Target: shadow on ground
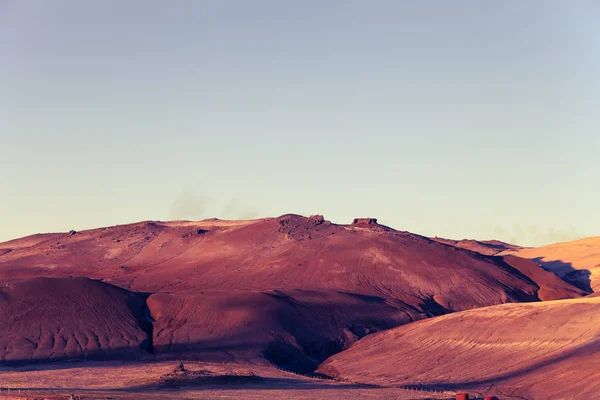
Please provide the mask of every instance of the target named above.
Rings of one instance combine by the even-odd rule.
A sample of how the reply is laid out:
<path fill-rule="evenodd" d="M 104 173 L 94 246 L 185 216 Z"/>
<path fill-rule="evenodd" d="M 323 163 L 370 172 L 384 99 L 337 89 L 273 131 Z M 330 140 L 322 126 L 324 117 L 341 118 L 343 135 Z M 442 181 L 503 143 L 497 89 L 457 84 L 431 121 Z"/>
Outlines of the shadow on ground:
<path fill-rule="evenodd" d="M 33 387 L 21 388 L 12 386 L 11 390 L 16 391 L 18 390 L 36 392 L 120 392 L 126 393 L 131 392 L 139 392 L 167 390 L 217 390 L 222 391 L 245 390 L 325 390 L 348 389 L 372 389 L 383 388 L 377 385 L 332 383 L 323 381 L 286 378 L 275 378 L 256 376 L 221 375 L 202 378 L 196 378 L 190 381 L 173 383 L 160 383 L 128 387 L 124 388 L 96 388 L 92 389 L 79 387 L 65 387 L 57 388 Z"/>
<path fill-rule="evenodd" d="M 578 288 L 587 292 L 588 294 L 593 292 L 591 286 L 590 271 L 586 269 L 575 269 L 571 263 L 560 260 L 546 260 L 542 257 L 537 257 L 530 260 L 539 264 L 546 270 L 553 273 L 566 282 Z"/>

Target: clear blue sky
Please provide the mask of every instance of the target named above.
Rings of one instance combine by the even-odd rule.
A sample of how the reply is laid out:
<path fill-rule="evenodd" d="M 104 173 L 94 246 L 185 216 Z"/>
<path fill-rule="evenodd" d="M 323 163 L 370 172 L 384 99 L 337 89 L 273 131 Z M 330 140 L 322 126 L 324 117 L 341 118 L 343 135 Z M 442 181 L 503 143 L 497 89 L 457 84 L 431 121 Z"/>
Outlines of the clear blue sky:
<path fill-rule="evenodd" d="M 279 1 L 160 1 L 0 0 L 0 241 L 39 232 L 81 229 L 151 219 L 245 218 L 290 213 L 321 213 L 334 222 L 349 222 L 355 216 L 373 216 L 396 229 L 455 238 L 498 238 L 530 246 L 600 234 L 600 5 L 595 1 L 397 1 Z"/>

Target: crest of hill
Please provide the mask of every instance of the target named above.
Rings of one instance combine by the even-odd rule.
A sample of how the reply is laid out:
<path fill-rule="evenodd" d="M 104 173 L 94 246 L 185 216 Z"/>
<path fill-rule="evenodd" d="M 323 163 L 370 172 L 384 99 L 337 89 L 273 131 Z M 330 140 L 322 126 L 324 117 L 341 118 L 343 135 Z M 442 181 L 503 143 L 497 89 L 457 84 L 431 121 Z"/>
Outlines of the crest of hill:
<path fill-rule="evenodd" d="M 39 237 L 30 246 L 11 246 L 11 242 L 0 244 L 0 248 L 11 250 L 0 256 L 0 282 L 8 283 L 35 277 L 63 278 L 73 276 L 97 279 L 125 289 L 149 294 L 148 309 L 154 320 L 152 336 L 155 357 L 175 357 L 210 358 L 218 361 L 247 360 L 254 362 L 268 361 L 308 372 L 329 356 L 346 348 L 365 335 L 436 315 L 505 303 L 581 296 L 581 291 L 559 280 L 553 281 L 551 275 L 533 263 L 525 265 L 443 244 L 418 235 L 399 231 L 374 223 L 336 225 L 318 215 L 307 217 L 289 214 L 280 217 L 243 221 L 206 220 L 202 221 L 147 222 Z"/>
<path fill-rule="evenodd" d="M 600 391 L 600 343 L 598 336 L 600 329 L 600 298 L 587 298 L 523 304 L 506 304 L 461 312 L 421 321 L 369 336 L 348 349 L 330 358 L 319 367 L 318 372 L 357 382 L 382 385 L 413 385 L 431 389 L 450 388 L 483 394 L 494 394 L 500 397 L 525 398 L 535 400 L 576 398 L 594 399 Z"/>
<path fill-rule="evenodd" d="M 443 245 L 421 236 L 394 230 L 377 224 L 362 226 L 332 224 L 321 216 L 306 217 L 291 214 L 280 217 L 238 222 L 214 220 L 180 223 L 148 222 L 60 234 L 52 234 L 29 247 L 10 248 L 3 243 L 0 247 L 11 251 L 0 257 L 0 279 L 5 280 L 44 276 L 54 277 L 83 276 L 107 281 L 116 285 L 144 292 L 175 291 L 218 288 L 247 290 L 278 289 L 312 289 L 327 288 L 406 298 L 408 304 L 415 304 L 416 299 L 434 299 L 441 306 L 450 310 L 460 310 L 507 301 L 537 298 L 539 286 L 525 274 L 502 260 Z M 457 296 L 464 300 L 452 299 Z"/>

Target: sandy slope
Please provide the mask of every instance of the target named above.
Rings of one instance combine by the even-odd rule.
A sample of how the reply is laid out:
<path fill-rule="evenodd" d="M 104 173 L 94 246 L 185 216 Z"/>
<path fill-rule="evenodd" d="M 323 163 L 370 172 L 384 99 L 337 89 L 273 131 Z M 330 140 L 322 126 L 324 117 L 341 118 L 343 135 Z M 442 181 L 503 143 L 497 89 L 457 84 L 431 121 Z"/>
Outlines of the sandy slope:
<path fill-rule="evenodd" d="M 427 238 L 377 225 L 335 225 L 316 216 L 309 218 L 293 215 L 281 217 L 247 221 L 146 222 L 63 234 L 38 235 L 1 244 L 4 254 L 0 256 L 0 282 L 9 283 L 33 277 L 58 277 L 81 276 L 97 279 L 130 290 L 149 294 L 148 310 L 155 320 L 152 335 L 155 357 L 205 357 L 219 361 L 242 360 L 256 362 L 269 362 L 309 371 L 330 355 L 347 347 L 364 335 L 435 315 L 503 303 L 580 296 L 578 290 L 552 276 L 533 263 L 524 264 L 484 255 L 433 241 Z M 39 324 L 47 323 L 41 314 Z"/>
<path fill-rule="evenodd" d="M 517 256 L 534 260 L 542 265 L 548 270 L 586 290 L 590 290 L 595 292 L 600 289 L 600 237 L 592 237 L 584 239 L 568 242 L 558 243 L 546 246 L 535 248 L 527 248 L 515 251 L 508 251 L 500 254 L 513 254 Z"/>
<path fill-rule="evenodd" d="M 422 385 L 426 387 L 454 387 L 471 391 L 501 395 L 505 398 L 548 399 L 597 399 L 600 392 L 600 298 L 581 298 L 576 299 L 524 304 L 508 304 L 472 310 L 429 319 L 366 337 L 347 350 L 330 358 L 319 367 L 320 372 L 365 383 Z"/>

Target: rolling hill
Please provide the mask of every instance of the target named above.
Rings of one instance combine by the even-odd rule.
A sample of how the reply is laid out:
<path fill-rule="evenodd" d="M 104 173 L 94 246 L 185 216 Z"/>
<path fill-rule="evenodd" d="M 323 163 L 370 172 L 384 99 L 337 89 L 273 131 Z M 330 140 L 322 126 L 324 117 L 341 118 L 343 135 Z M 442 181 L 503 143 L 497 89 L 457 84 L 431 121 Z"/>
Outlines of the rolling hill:
<path fill-rule="evenodd" d="M 506 304 L 461 312 L 417 322 L 366 337 L 347 350 L 333 356 L 319 366 L 318 372 L 363 383 L 390 385 L 404 385 L 428 388 L 452 388 L 482 394 L 494 394 L 502 398 L 538 400 L 553 399 L 595 399 L 600 391 L 600 298 L 586 298 L 523 304 Z"/>

